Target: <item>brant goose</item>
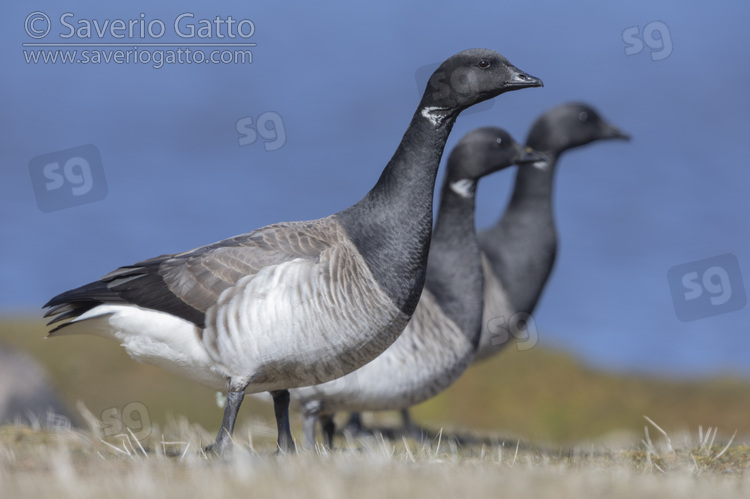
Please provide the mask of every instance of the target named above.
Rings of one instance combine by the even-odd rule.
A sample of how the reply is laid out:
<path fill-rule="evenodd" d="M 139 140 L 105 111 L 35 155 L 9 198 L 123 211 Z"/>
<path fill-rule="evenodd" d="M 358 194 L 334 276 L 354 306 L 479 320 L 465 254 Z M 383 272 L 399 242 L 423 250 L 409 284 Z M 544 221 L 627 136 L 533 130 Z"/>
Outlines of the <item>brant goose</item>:
<path fill-rule="evenodd" d="M 565 151 L 600 140 L 611 139 L 629 140 L 629 136 L 607 122 L 590 106 L 579 103 L 567 103 L 554 108 L 541 115 L 533 124 L 526 141 L 527 145 L 549 156 L 548 168 L 518 169 L 511 199 L 505 212 L 497 223 L 478 234 L 483 256 L 485 287 L 483 330 L 475 361 L 485 359 L 504 348 L 519 333 L 507 329 L 512 317 L 523 319 L 531 316 L 552 270 L 557 250 L 557 232 L 553 215 L 552 196 L 554 174 L 560 155 Z"/>

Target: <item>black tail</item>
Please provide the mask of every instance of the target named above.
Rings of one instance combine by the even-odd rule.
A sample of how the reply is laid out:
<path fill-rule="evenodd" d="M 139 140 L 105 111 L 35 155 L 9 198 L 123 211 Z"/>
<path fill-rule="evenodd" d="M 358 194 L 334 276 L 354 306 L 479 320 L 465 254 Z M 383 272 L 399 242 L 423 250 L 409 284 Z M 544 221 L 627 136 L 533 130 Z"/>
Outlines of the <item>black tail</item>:
<path fill-rule="evenodd" d="M 48 325 L 75 318 L 102 304 L 131 304 L 175 315 L 191 322 L 202 328 L 205 327 L 205 312 L 197 309 L 183 301 L 169 289 L 159 272 L 159 265 L 172 255 L 163 255 L 134 265 L 121 267 L 106 275 L 101 279 L 72 290 L 59 294 L 46 303 L 43 308 L 49 308 L 43 317 L 54 316 Z M 54 328 L 50 334 L 72 323 L 67 322 Z"/>
<path fill-rule="evenodd" d="M 56 296 L 46 303 L 42 308 L 49 308 L 44 315 L 44 317 L 53 317 L 48 326 L 65 320 L 76 318 L 97 306 L 104 303 L 127 303 L 127 301 L 118 295 L 118 293 L 109 288 L 105 282 L 101 281 L 96 281 L 75 289 L 67 291 Z M 58 326 L 50 332 L 50 334 L 70 324 L 69 322 Z"/>

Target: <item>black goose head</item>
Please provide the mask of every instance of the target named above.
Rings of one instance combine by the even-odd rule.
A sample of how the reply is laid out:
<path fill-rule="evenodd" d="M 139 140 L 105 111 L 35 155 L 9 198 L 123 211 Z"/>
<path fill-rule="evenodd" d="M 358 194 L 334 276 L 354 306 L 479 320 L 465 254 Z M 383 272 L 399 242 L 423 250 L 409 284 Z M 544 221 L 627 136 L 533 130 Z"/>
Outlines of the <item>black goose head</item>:
<path fill-rule="evenodd" d="M 513 165 L 520 165 L 545 164 L 547 157 L 540 153 L 520 144 L 505 130 L 497 127 L 481 127 L 473 130 L 466 134 L 456 145 L 451 152 L 447 164 L 447 176 L 452 181 L 463 179 L 477 181 L 482 177 Z"/>
<path fill-rule="evenodd" d="M 585 145 L 598 140 L 615 139 L 630 140 L 629 136 L 605 120 L 590 106 L 580 103 L 567 103 L 547 111 L 535 121 L 529 133 L 526 143 L 538 150 L 558 155 L 569 149 Z"/>
<path fill-rule="evenodd" d="M 440 123 L 444 117 L 457 114 L 468 107 L 506 92 L 523 88 L 544 86 L 542 81 L 518 69 L 499 53 L 488 49 L 468 49 L 452 56 L 442 63 L 429 80 L 420 107 L 421 114 L 435 123 Z"/>

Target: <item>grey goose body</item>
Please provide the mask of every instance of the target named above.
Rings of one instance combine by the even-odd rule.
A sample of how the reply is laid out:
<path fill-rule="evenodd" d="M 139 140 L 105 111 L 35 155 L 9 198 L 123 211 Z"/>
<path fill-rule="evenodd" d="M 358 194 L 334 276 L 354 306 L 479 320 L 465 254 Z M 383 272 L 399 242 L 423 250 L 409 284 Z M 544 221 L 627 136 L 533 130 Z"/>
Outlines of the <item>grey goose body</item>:
<path fill-rule="evenodd" d="M 435 178 L 443 149 L 455 119 L 463 109 L 504 92 L 540 84 L 493 51 L 472 48 L 447 59 L 437 71 L 450 72 L 460 69 L 472 81 L 471 92 L 425 93 L 402 140 L 375 186 L 355 206 L 320 220 L 276 224 L 183 253 L 164 255 L 115 270 L 100 280 L 56 296 L 45 305 L 53 323 L 65 321 L 50 333 L 91 333 L 118 339 L 131 357 L 227 391 L 227 402 L 221 427 L 212 449 L 219 452 L 229 446 L 236 416 L 245 393 L 271 391 L 274 401 L 281 450 L 294 450 L 288 419 L 289 388 L 323 382 L 342 376 L 376 357 L 398 337 L 414 311 L 422 289 L 432 224 L 432 200 Z"/>
<path fill-rule="evenodd" d="M 482 267 L 474 220 L 476 186 L 481 177 L 515 164 L 529 165 L 543 161 L 546 157 L 521 147 L 506 131 L 493 127 L 486 127 L 471 131 L 459 141 L 449 156 L 429 253 L 425 286 L 418 305 L 408 325 L 396 341 L 376 359 L 342 378 L 315 386 L 290 390 L 292 400 L 303 413 L 306 445 L 313 446 L 315 442 L 315 421 L 320 418 L 327 437 L 327 445 L 332 445 L 334 427 L 331 416 L 338 411 L 375 411 L 405 409 L 433 397 L 451 385 L 470 364 L 479 340 L 481 329 L 483 285 Z"/>
<path fill-rule="evenodd" d="M 627 135 L 606 121 L 589 105 L 578 103 L 567 103 L 554 108 L 541 115 L 534 123 L 527 136 L 526 145 L 548 155 L 550 161 L 546 169 L 521 169 L 517 171 L 512 195 L 506 210 L 495 225 L 479 233 L 479 241 L 482 252 L 485 271 L 485 284 L 483 329 L 475 360 L 481 361 L 500 351 L 515 338 L 525 335 L 526 331 L 516 331 L 513 325 L 532 315 L 554 266 L 558 239 L 553 210 L 553 185 L 557 164 L 563 152 L 597 141 L 611 139 L 629 139 Z"/>

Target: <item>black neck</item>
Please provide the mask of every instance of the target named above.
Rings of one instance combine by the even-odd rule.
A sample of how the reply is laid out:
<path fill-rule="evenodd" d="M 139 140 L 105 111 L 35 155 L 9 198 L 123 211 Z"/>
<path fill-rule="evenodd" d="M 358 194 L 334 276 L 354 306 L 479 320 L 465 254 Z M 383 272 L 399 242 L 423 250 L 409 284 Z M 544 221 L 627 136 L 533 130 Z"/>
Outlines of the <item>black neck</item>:
<path fill-rule="evenodd" d="M 500 220 L 493 226 L 480 234 L 480 242 L 482 250 L 487 256 L 497 276 L 508 294 L 514 311 L 532 313 L 540 297 L 545 284 L 552 270 L 557 249 L 557 234 L 552 205 L 552 195 L 557 156 L 552 155 L 547 167 L 543 169 L 529 166 L 518 169 L 511 199 Z"/>
<path fill-rule="evenodd" d="M 444 147 L 455 120 L 454 116 L 446 115 L 432 121 L 422 114 L 420 105 L 403 137 L 402 141 L 374 187 L 361 201 L 336 216 L 364 258 L 377 281 L 401 310 L 411 316 L 418 302 L 425 279 L 425 268 L 431 235 L 434 187 L 438 168 Z"/>
<path fill-rule="evenodd" d="M 554 225 L 552 217 L 552 203 L 554 176 L 558 159 L 564 148 L 558 139 L 558 135 L 554 133 L 547 127 L 533 127 L 526 141 L 526 145 L 537 151 L 544 152 L 550 159 L 547 167 L 542 169 L 538 168 L 518 168 L 512 196 L 505 215 L 521 212 L 534 212 L 536 217 L 540 217 Z"/>
<path fill-rule="evenodd" d="M 531 211 L 551 220 L 553 215 L 552 210 L 554 179 L 557 161 L 554 157 L 545 168 L 527 167 L 517 169 L 513 192 L 505 213 L 503 217 L 522 211 Z"/>
<path fill-rule="evenodd" d="M 441 192 L 440 203 L 429 255 L 425 287 L 432 292 L 444 313 L 459 326 L 462 332 L 475 346 L 478 342 L 481 330 L 483 290 L 483 278 L 478 241 L 475 226 L 475 204 L 476 180 L 462 180 L 459 185 L 447 174 Z"/>

